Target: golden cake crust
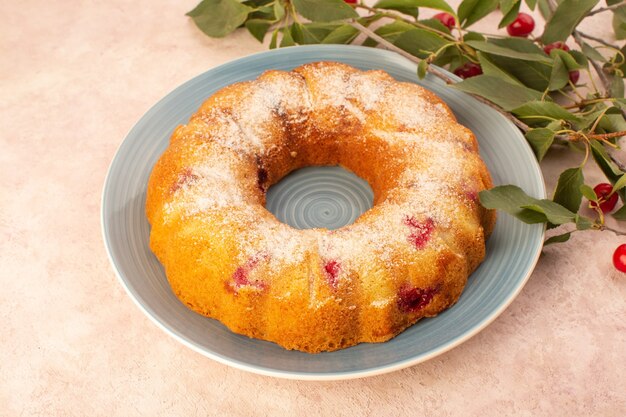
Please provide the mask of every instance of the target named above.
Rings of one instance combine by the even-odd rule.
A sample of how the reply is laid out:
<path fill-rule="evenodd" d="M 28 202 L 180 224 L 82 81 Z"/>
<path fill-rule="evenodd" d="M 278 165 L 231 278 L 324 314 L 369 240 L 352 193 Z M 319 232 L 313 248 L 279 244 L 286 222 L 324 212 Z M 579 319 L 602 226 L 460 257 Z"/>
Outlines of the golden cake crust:
<path fill-rule="evenodd" d="M 275 342 L 286 348 L 310 352 L 331 351 L 364 342 L 380 342 L 388 340 L 423 317 L 434 316 L 457 301 L 469 275 L 485 257 L 485 239 L 494 228 L 495 214 L 479 206 L 477 193 L 492 186 L 490 175 L 479 155 L 476 139 L 470 131 L 457 123 L 450 109 L 436 95 L 414 84 L 398 82 L 383 71 L 362 71 L 336 62 L 314 62 L 289 71 L 267 71 L 255 80 L 227 86 L 207 99 L 186 125 L 176 128 L 169 145 L 154 167 L 148 182 L 146 212 L 151 226 L 150 247 L 163 265 L 172 290 L 185 305 L 199 313 L 219 320 L 236 333 Z M 311 165 L 341 165 L 368 181 L 374 192 L 374 206 L 351 225 L 335 230 L 317 229 L 297 230 L 280 222 L 264 208 L 266 190 L 292 170 Z"/>

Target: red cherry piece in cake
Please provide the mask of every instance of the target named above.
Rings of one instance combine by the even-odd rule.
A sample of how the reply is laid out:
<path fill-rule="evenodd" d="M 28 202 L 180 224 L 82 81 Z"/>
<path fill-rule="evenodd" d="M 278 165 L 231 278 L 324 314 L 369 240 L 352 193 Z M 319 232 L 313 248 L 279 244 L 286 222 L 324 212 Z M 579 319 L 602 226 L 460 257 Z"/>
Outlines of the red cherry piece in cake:
<path fill-rule="evenodd" d="M 236 270 L 232 278 L 234 283 L 236 287 L 240 287 L 249 284 L 248 275 L 248 271 L 245 267 L 241 266 L 236 269 Z"/>
<path fill-rule="evenodd" d="M 190 183 L 200 178 L 192 172 L 191 168 L 186 168 L 180 173 L 176 182 L 172 185 L 171 190 L 172 193 L 183 187 L 186 184 Z"/>
<path fill-rule="evenodd" d="M 571 84 L 576 84 L 578 81 L 580 76 L 580 72 L 578 70 L 574 70 L 569 72 L 569 80 L 573 83 Z"/>
<path fill-rule="evenodd" d="M 427 218 L 427 219 L 423 221 L 419 221 L 413 217 L 406 217 L 404 222 L 411 228 L 411 232 L 408 237 L 409 242 L 410 242 L 418 249 L 423 249 L 426 245 L 430 238 L 433 231 L 435 227 L 434 222 L 431 218 Z"/>
<path fill-rule="evenodd" d="M 335 260 L 330 260 L 325 263 L 324 268 L 329 285 L 334 288 L 337 288 L 338 282 L 338 276 L 341 270 L 340 263 Z"/>
<path fill-rule="evenodd" d="M 557 41 L 544 46 L 543 51 L 548 55 L 550 55 L 550 52 L 554 49 L 560 49 L 565 51 L 569 51 L 570 49 L 565 43 L 561 41 Z"/>
<path fill-rule="evenodd" d="M 478 194 L 477 192 L 473 190 L 468 190 L 470 191 L 465 191 L 465 197 L 469 200 L 476 203 L 477 201 L 478 203 Z"/>
<path fill-rule="evenodd" d="M 466 79 L 483 74 L 481 66 L 472 62 L 468 62 L 462 66 L 455 69 L 453 73 L 461 78 Z"/>
<path fill-rule="evenodd" d="M 615 268 L 620 271 L 626 273 L 626 244 L 622 244 L 617 247 L 613 255 L 613 263 Z"/>
<path fill-rule="evenodd" d="M 509 35 L 519 37 L 526 37 L 534 30 L 535 24 L 534 19 L 528 14 L 520 12 L 517 17 L 512 23 L 507 26 L 507 31 Z"/>
<path fill-rule="evenodd" d="M 440 287 L 432 288 L 423 288 L 413 287 L 409 285 L 405 285 L 399 289 L 397 302 L 400 310 L 407 313 L 419 311 L 428 305 L 439 291 Z"/>
<path fill-rule="evenodd" d="M 615 207 L 617 203 L 618 199 L 618 194 L 616 193 L 611 194 L 613 187 L 610 183 L 600 183 L 594 187 L 594 191 L 599 200 L 599 207 L 603 213 L 608 213 L 612 211 Z M 598 203 L 594 202 L 590 202 L 591 207 L 598 208 Z"/>
<path fill-rule="evenodd" d="M 256 255 L 250 258 L 245 264 L 241 266 L 236 269 L 232 276 L 232 280 L 228 286 L 237 293 L 238 289 L 244 286 L 250 286 L 260 290 L 264 290 L 267 286 L 264 282 L 258 281 L 252 281 L 248 278 L 252 268 L 253 270 L 262 259 L 267 259 L 266 255 L 260 254 L 262 255 Z"/>
<path fill-rule="evenodd" d="M 438 13 L 433 16 L 433 18 L 438 20 L 445 26 L 449 29 L 451 29 L 455 26 L 456 22 L 454 17 L 451 14 L 443 12 L 442 13 Z"/>

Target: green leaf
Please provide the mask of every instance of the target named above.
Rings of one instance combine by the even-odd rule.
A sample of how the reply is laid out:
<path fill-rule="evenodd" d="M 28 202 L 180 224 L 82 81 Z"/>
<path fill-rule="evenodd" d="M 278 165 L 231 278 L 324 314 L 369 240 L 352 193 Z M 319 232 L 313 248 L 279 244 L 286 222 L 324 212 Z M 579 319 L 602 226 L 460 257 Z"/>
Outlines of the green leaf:
<path fill-rule="evenodd" d="M 401 20 L 397 20 L 395 21 L 380 27 L 374 31 L 375 33 L 392 43 L 395 43 L 395 40 L 402 34 L 416 27 Z M 362 45 L 369 46 L 374 46 L 378 43 L 370 38 L 368 38 Z"/>
<path fill-rule="evenodd" d="M 583 68 L 574 57 L 571 53 L 571 51 L 566 51 L 556 48 L 551 51 L 550 55 L 553 59 L 557 56 L 560 57 L 563 63 L 568 71 L 577 70 Z"/>
<path fill-rule="evenodd" d="M 528 131 L 525 135 L 527 140 L 533 149 L 533 150 L 539 162 L 542 160 L 553 142 L 555 134 L 552 130 L 544 128 L 539 128 Z"/>
<path fill-rule="evenodd" d="M 531 61 L 527 61 L 523 59 L 517 59 L 503 56 L 489 55 L 494 64 L 506 71 L 522 82 L 527 87 L 540 91 L 544 91 L 547 89 L 550 77 L 552 60 L 533 42 L 524 38 L 509 37 L 500 39 L 490 39 L 489 42 L 493 44 L 512 51 L 530 54 L 539 55 L 545 58 L 550 63 Z"/>
<path fill-rule="evenodd" d="M 417 68 L 417 74 L 419 78 L 419 79 L 423 79 L 426 75 L 427 70 L 429 65 L 427 60 L 421 60 L 418 65 Z"/>
<path fill-rule="evenodd" d="M 351 18 L 357 18 L 358 15 L 354 9 L 342 0 L 292 0 L 291 2 L 299 14 L 308 19 L 314 22 L 327 22 Z"/>
<path fill-rule="evenodd" d="M 468 27 L 496 9 L 499 4 L 499 0 L 463 0 L 458 7 L 458 16 L 463 28 Z"/>
<path fill-rule="evenodd" d="M 422 7 L 440 10 L 444 11 L 456 16 L 456 14 L 453 9 L 449 6 L 447 2 L 443 0 L 379 0 L 374 6 L 375 8 L 392 9 L 397 10 L 397 7 L 411 8 L 415 8 Z"/>
<path fill-rule="evenodd" d="M 582 130 L 589 129 L 593 125 L 597 118 L 601 116 L 604 112 L 607 107 L 603 104 L 597 104 L 593 106 L 594 109 L 596 108 L 599 110 L 590 109 L 588 114 L 581 115 L 580 120 L 575 123 L 575 130 Z"/>
<path fill-rule="evenodd" d="M 557 243 L 561 243 L 565 242 L 569 240 L 571 235 L 571 232 L 567 232 L 562 234 L 553 236 L 545 240 L 544 245 L 545 246 L 551 244 Z"/>
<path fill-rule="evenodd" d="M 558 131 L 562 129 L 563 127 L 563 125 L 562 120 L 554 120 L 550 122 L 544 127 L 556 133 Z"/>
<path fill-rule="evenodd" d="M 418 8 L 422 7 L 440 10 L 444 11 L 456 16 L 456 14 L 452 8 L 443 0 L 379 0 L 373 7 L 377 8 L 394 10 L 416 17 L 418 16 Z"/>
<path fill-rule="evenodd" d="M 432 60 L 431 64 L 437 65 L 439 66 L 450 65 L 450 71 L 460 66 L 464 59 L 462 55 L 457 48 L 453 47 L 455 45 L 449 45 L 449 47 L 442 49 L 440 53 Z"/>
<path fill-rule="evenodd" d="M 484 190 L 479 193 L 479 198 L 482 205 L 488 209 L 496 209 L 504 211 L 527 223 L 540 223 L 548 221 L 546 216 L 539 212 L 522 208 L 523 205 L 535 204 L 538 200 L 529 196 L 520 188 L 514 185 L 504 185 L 495 187 L 489 190 Z"/>
<path fill-rule="evenodd" d="M 478 56 L 480 65 L 484 74 L 490 76 L 501 78 L 510 83 L 518 85 L 523 85 L 519 80 L 506 71 L 502 69 L 493 63 L 493 61 L 488 57 L 490 56 L 478 51 Z"/>
<path fill-rule="evenodd" d="M 519 60 L 531 61 L 543 63 L 548 65 L 552 64 L 552 60 L 545 55 L 545 53 L 539 51 L 536 53 L 521 52 L 506 47 L 497 45 L 495 42 L 475 41 L 468 41 L 467 44 L 473 48 L 480 51 L 495 55 L 518 59 Z"/>
<path fill-rule="evenodd" d="M 280 21 L 285 15 L 285 10 L 284 5 L 280 2 L 282 1 L 275 1 L 273 5 L 274 16 L 276 21 Z"/>
<path fill-rule="evenodd" d="M 558 41 L 565 41 L 584 17 L 600 0 L 563 0 L 558 5 L 556 9 L 546 24 L 544 32 L 541 38 L 543 43 L 547 44 Z"/>
<path fill-rule="evenodd" d="M 280 43 L 280 47 L 286 47 L 295 45 L 295 42 L 292 36 L 292 28 L 286 27 L 284 27 L 281 32 L 282 32 L 282 38 Z"/>
<path fill-rule="evenodd" d="M 593 47 L 588 44 L 583 42 L 582 47 L 582 53 L 588 58 L 593 60 L 602 62 L 606 62 L 606 58 L 601 54 L 597 51 L 597 49 Z"/>
<path fill-rule="evenodd" d="M 589 186 L 585 184 L 580 185 L 580 190 L 582 194 L 587 200 L 597 202 L 598 198 L 593 189 Z"/>
<path fill-rule="evenodd" d="M 534 10 L 537 4 L 537 0 L 525 0 L 526 5 L 527 5 L 530 10 Z"/>
<path fill-rule="evenodd" d="M 542 199 L 532 204 L 522 206 L 522 208 L 526 208 L 544 214 L 550 224 L 559 225 L 575 221 L 576 214 L 557 203 L 546 199 Z"/>
<path fill-rule="evenodd" d="M 575 213 L 579 210 L 582 199 L 582 193 L 580 189 L 584 182 L 582 168 L 578 167 L 564 170 L 559 177 L 553 198 L 554 202 L 562 206 Z"/>
<path fill-rule="evenodd" d="M 543 101 L 531 101 L 511 110 L 519 118 L 532 121 L 532 119 L 543 118 L 551 118 L 557 120 L 565 120 L 574 122 L 579 121 L 579 118 L 559 105 L 553 102 Z"/>
<path fill-rule="evenodd" d="M 613 184 L 624 174 L 615 164 L 610 158 L 609 154 L 601 143 L 593 139 L 590 143 L 591 143 L 592 156 L 593 156 L 596 162 L 610 182 Z"/>
<path fill-rule="evenodd" d="M 470 32 L 472 31 L 465 33 L 463 36 L 463 41 L 467 42 L 468 41 L 484 41 L 486 40 L 485 36 L 477 32 Z"/>
<path fill-rule="evenodd" d="M 263 42 L 266 33 L 271 25 L 271 22 L 267 20 L 255 19 L 250 19 L 245 22 L 245 25 L 248 30 L 259 42 Z"/>
<path fill-rule="evenodd" d="M 303 45 L 304 44 L 319 44 L 333 31 L 342 25 L 338 23 L 317 23 L 308 23 L 302 24 L 298 23 L 294 23 L 291 28 L 291 35 L 296 43 Z"/>
<path fill-rule="evenodd" d="M 616 192 L 619 190 L 623 189 L 626 185 L 626 175 L 622 175 L 615 183 L 613 186 L 613 188 L 612 193 Z"/>
<path fill-rule="evenodd" d="M 526 87 L 510 83 L 500 78 L 486 75 L 480 75 L 478 76 L 469 78 L 459 83 L 450 86 L 465 92 L 481 96 L 494 103 L 507 111 L 517 108 L 529 101 L 540 100 L 542 94 Z"/>
<path fill-rule="evenodd" d="M 590 140 L 592 155 L 597 164 L 600 168 L 611 184 L 615 184 L 624 174 L 615 164 L 610 158 L 609 154 L 601 143 L 596 140 Z M 622 201 L 626 201 L 626 193 L 624 189 L 618 191 Z"/>
<path fill-rule="evenodd" d="M 623 78 L 615 76 L 610 76 L 611 80 L 609 88 L 609 92 L 611 96 L 611 97 L 618 98 L 623 98 L 624 96 L 624 82 Z"/>
<path fill-rule="evenodd" d="M 187 13 L 202 32 L 211 37 L 223 37 L 227 35 L 243 24 L 249 14 L 253 9 L 242 4 L 235 0 L 202 0 L 195 8 Z"/>
<path fill-rule="evenodd" d="M 498 28 L 502 28 L 513 22 L 518 16 L 519 10 L 521 4 L 521 0 L 500 0 L 500 7 L 503 17 L 498 24 Z"/>
<path fill-rule="evenodd" d="M 409 15 L 417 18 L 419 11 L 418 7 L 412 4 L 413 2 L 409 0 L 379 0 L 373 7 L 381 9 L 395 10 L 401 13 Z"/>
<path fill-rule="evenodd" d="M 615 35 L 618 40 L 626 39 L 626 6 L 622 6 L 614 10 L 612 21 L 612 24 Z"/>
<path fill-rule="evenodd" d="M 322 42 L 322 44 L 348 44 L 352 42 L 356 37 L 359 33 L 359 30 L 348 24 L 345 24 L 335 29 L 326 36 Z"/>
<path fill-rule="evenodd" d="M 619 67 L 617 69 L 621 71 L 622 71 L 622 76 L 623 78 L 626 77 L 626 60 L 622 61 Z M 620 49 L 621 54 L 626 57 L 626 45 Z"/>
<path fill-rule="evenodd" d="M 538 7 L 539 11 L 543 18 L 547 21 L 551 17 L 552 13 L 550 5 L 550 0 L 537 0 Z"/>
<path fill-rule="evenodd" d="M 610 107 L 601 119 L 598 125 L 600 128 L 607 132 L 617 132 L 626 130 L 626 121 L 621 110 L 617 107 Z"/>
<path fill-rule="evenodd" d="M 277 38 L 279 29 L 278 28 L 273 31 L 271 39 L 269 46 L 269 49 L 275 49 L 277 46 Z"/>
<path fill-rule="evenodd" d="M 414 28 L 401 34 L 394 43 L 395 45 L 417 57 L 424 58 L 428 56 L 450 42 L 436 34 L 423 29 Z"/>
<path fill-rule="evenodd" d="M 622 98 L 617 98 L 615 102 L 612 103 L 614 104 L 623 111 L 626 111 L 626 99 Z"/>
<path fill-rule="evenodd" d="M 248 2 L 244 1 L 240 2 L 247 6 L 256 7 L 248 14 L 248 19 L 257 19 L 275 21 L 275 17 L 273 5 L 271 4 L 264 5 L 260 4 L 261 2 L 248 1 Z"/>
<path fill-rule="evenodd" d="M 587 230 L 593 227 L 594 223 L 591 219 L 587 217 L 581 216 L 577 214 L 575 219 L 575 223 L 577 228 L 577 230 Z"/>
<path fill-rule="evenodd" d="M 427 26 L 436 30 L 447 34 L 451 33 L 450 29 L 442 24 L 440 20 L 433 18 L 429 18 L 431 19 L 427 19 L 419 20 L 419 24 Z"/>
<path fill-rule="evenodd" d="M 617 220 L 622 221 L 626 220 L 626 205 L 623 205 L 622 207 L 612 214 L 612 217 L 616 219 Z"/>
<path fill-rule="evenodd" d="M 548 90 L 551 91 L 559 90 L 569 83 L 569 72 L 563 60 L 559 54 L 555 54 L 549 82 L 548 86 Z"/>

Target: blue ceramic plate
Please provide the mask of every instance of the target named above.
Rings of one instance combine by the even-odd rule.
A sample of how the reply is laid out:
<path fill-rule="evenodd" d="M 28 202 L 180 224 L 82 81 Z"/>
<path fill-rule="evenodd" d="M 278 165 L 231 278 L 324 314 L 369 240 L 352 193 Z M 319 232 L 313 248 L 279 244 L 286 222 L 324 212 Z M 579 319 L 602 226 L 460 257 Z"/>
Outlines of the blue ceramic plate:
<path fill-rule="evenodd" d="M 512 302 L 531 274 L 541 251 L 544 233 L 541 225 L 526 225 L 500 212 L 495 230 L 488 242 L 486 259 L 470 278 L 464 292 L 456 305 L 434 318 L 422 320 L 392 340 L 379 344 L 363 344 L 339 351 L 314 355 L 286 350 L 274 344 L 234 334 L 217 321 L 203 317 L 187 309 L 171 292 L 162 268 L 149 249 L 149 227 L 144 211 L 147 180 L 154 164 L 167 146 L 172 131 L 179 124 L 184 124 L 205 99 L 222 87 L 240 81 L 253 79 L 269 68 L 287 70 L 311 61 L 328 60 L 340 61 L 362 69 L 383 69 L 398 80 L 417 83 L 433 91 L 445 100 L 456 114 L 460 122 L 470 128 L 478 138 L 482 155 L 496 184 L 517 184 L 533 197 L 545 198 L 545 190 L 540 169 L 524 138 L 511 123 L 492 109 L 430 77 L 420 80 L 416 77 L 416 66 L 401 56 L 384 50 L 353 46 L 317 45 L 281 49 L 256 54 L 214 68 L 181 85 L 161 100 L 142 117 L 121 144 L 111 164 L 104 187 L 102 202 L 102 230 L 108 254 L 120 280 L 133 300 L 156 324 L 185 345 L 219 362 L 256 373 L 294 379 L 325 380 L 354 378 L 394 371 L 427 360 L 456 346 L 476 334 L 496 318 Z"/>

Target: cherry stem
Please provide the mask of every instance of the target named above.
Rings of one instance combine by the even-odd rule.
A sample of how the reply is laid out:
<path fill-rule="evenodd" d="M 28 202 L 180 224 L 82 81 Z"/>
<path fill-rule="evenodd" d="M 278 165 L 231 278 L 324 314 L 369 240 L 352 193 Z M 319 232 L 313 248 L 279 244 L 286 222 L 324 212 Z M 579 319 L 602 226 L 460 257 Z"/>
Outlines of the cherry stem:
<path fill-rule="evenodd" d="M 607 77 L 603 69 L 600 64 L 595 61 L 591 59 L 589 61 L 593 67 L 599 78 L 602 83 L 604 90 L 604 96 L 608 96 L 608 92 L 610 91 L 610 82 Z M 572 34 L 573 38 L 582 50 L 584 42 L 581 36 L 578 30 L 574 30 Z"/>
<path fill-rule="evenodd" d="M 601 44 L 614 49 L 618 50 L 620 49 L 617 45 L 611 44 L 600 38 L 595 37 L 588 34 L 580 31 L 581 30 L 577 30 L 578 34 L 582 37 L 591 40 L 595 41 Z"/>
<path fill-rule="evenodd" d="M 604 102 L 606 101 L 613 102 L 616 100 L 613 98 L 598 98 L 596 99 L 588 99 L 582 100 L 571 105 L 563 106 L 566 109 L 582 108 L 587 106 L 587 105 Z"/>
<path fill-rule="evenodd" d="M 458 40 L 455 37 L 448 33 L 443 32 L 421 23 L 417 21 L 408 20 L 402 14 L 396 13 L 392 11 L 386 12 L 381 12 L 379 9 L 362 4 L 356 4 L 355 7 L 359 7 L 376 14 L 394 19 L 398 19 L 415 26 L 435 33 L 449 40 L 454 41 Z"/>
<path fill-rule="evenodd" d="M 612 232 L 618 235 L 625 236 L 626 236 L 626 232 L 615 229 L 605 225 L 602 225 L 599 230 L 602 231 L 607 230 Z"/>
<path fill-rule="evenodd" d="M 602 134 L 590 134 L 586 136 L 591 139 L 602 140 L 607 140 L 613 138 L 624 136 L 626 136 L 626 131 L 621 131 L 617 132 L 613 132 Z"/>
<path fill-rule="evenodd" d="M 621 1 L 621 2 L 614 4 L 610 6 L 600 8 L 589 12 L 586 17 L 592 16 L 596 14 L 611 10 L 614 10 L 625 5 L 626 5 L 626 1 Z"/>

